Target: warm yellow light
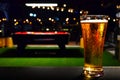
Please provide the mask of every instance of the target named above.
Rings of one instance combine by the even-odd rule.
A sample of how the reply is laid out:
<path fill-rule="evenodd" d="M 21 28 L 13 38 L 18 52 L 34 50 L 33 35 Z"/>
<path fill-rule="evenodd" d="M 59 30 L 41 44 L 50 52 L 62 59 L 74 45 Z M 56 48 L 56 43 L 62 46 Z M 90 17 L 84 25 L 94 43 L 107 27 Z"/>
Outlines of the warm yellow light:
<path fill-rule="evenodd" d="M 51 9 L 49 8 L 51 7 L 47 7 L 47 10 Z"/>
<path fill-rule="evenodd" d="M 81 15 L 83 12 L 83 10 L 81 10 L 80 13 Z"/>
<path fill-rule="evenodd" d="M 42 19 L 39 19 L 39 23 L 41 20 Z"/>
<path fill-rule="evenodd" d="M 57 11 L 59 11 L 59 8 L 57 6 Z"/>
<path fill-rule="evenodd" d="M 70 12 L 73 13 L 73 9 L 72 8 Z"/>
<path fill-rule="evenodd" d="M 36 6 L 32 6 L 33 10 L 35 7 Z"/>
<path fill-rule="evenodd" d="M 107 19 L 110 20 L 110 17 Z"/>
<path fill-rule="evenodd" d="M 54 10 L 54 7 L 51 7 L 51 10 Z"/>
<path fill-rule="evenodd" d="M 41 22 L 40 21 L 42 20 L 38 18 L 37 17 L 37 21 Z"/>
<path fill-rule="evenodd" d="M 23 21 L 23 23 L 26 23 L 26 21 Z"/>
<path fill-rule="evenodd" d="M 45 9 L 44 5 L 42 8 L 43 9 Z"/>
<path fill-rule="evenodd" d="M 120 9 L 120 5 L 116 5 L 116 8 L 119 9 Z"/>
<path fill-rule="evenodd" d="M 15 26 L 19 24 L 19 22 L 17 22 L 13 24 L 15 25 Z"/>
<path fill-rule="evenodd" d="M 18 19 L 14 19 L 14 22 L 18 21 L 16 20 Z"/>
<path fill-rule="evenodd" d="M 31 25 L 32 23 L 33 22 L 28 23 Z"/>
<path fill-rule="evenodd" d="M 68 12 L 73 13 L 74 10 L 72 9 L 68 9 Z"/>
<path fill-rule="evenodd" d="M 79 23 L 80 22 L 76 22 L 77 26 Z"/>
<path fill-rule="evenodd" d="M 68 9 L 68 13 L 69 12 L 72 10 Z"/>
<path fill-rule="evenodd" d="M 52 20 L 52 18 L 47 19 L 50 20 Z"/>
<path fill-rule="evenodd" d="M 58 6 L 58 4 L 56 3 L 26 3 L 25 5 L 29 7 L 34 7 L 32 6 L 37 7 L 43 6 L 47 7 L 54 6 Z"/>
<path fill-rule="evenodd" d="M 64 8 L 61 8 L 62 13 L 64 10 Z"/>
<path fill-rule="evenodd" d="M 4 21 L 8 20 L 6 18 L 2 18 L 3 22 Z"/>
<path fill-rule="evenodd" d="M 51 29 L 47 28 L 46 27 L 46 31 L 49 31 Z"/>
<path fill-rule="evenodd" d="M 113 19 L 113 23 L 114 22 L 117 20 Z"/>
<path fill-rule="evenodd" d="M 39 20 L 39 18 L 36 19 Z"/>
<path fill-rule="evenodd" d="M 69 24 L 68 20 L 66 23 L 67 24 Z"/>
<path fill-rule="evenodd" d="M 53 22 L 54 20 L 55 19 L 50 20 Z"/>
<path fill-rule="evenodd" d="M 64 4 L 63 3 L 63 7 L 66 7 L 68 5 Z"/>
<path fill-rule="evenodd" d="M 76 18 L 73 18 L 73 20 L 76 20 Z"/>
<path fill-rule="evenodd" d="M 40 24 L 43 24 L 41 21 Z"/>
<path fill-rule="evenodd" d="M 70 18 L 66 18 L 66 21 L 70 20 L 68 19 Z"/>
<path fill-rule="evenodd" d="M 28 18 L 27 20 L 26 18 L 26 22 L 29 22 Z"/>
<path fill-rule="evenodd" d="M 119 19 L 116 19 L 116 21 L 119 21 Z"/>
<path fill-rule="evenodd" d="M 40 8 L 40 6 L 37 7 Z"/>

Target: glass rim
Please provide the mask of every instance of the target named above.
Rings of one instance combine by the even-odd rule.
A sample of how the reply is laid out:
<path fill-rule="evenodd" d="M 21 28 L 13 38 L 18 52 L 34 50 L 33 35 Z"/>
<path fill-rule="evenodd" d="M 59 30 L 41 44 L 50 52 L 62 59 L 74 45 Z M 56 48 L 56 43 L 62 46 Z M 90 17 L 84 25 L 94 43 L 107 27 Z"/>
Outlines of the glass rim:
<path fill-rule="evenodd" d="M 109 16 L 107 15 L 80 15 L 80 20 L 87 20 L 100 19 L 104 19 L 108 20 Z"/>

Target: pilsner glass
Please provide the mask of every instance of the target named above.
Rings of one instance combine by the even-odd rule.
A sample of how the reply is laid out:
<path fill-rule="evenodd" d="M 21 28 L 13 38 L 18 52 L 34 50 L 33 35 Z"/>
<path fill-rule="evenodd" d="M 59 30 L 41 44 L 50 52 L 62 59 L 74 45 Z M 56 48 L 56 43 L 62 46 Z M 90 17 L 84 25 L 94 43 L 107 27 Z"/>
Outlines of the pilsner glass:
<path fill-rule="evenodd" d="M 103 52 L 104 41 L 106 33 L 107 26 L 108 20 L 107 21 L 108 16 L 104 15 L 82 15 L 84 16 L 80 16 L 80 21 L 82 29 L 82 34 L 84 45 L 84 63 L 83 72 L 82 74 L 86 77 L 98 77 L 103 76 L 102 58 Z"/>

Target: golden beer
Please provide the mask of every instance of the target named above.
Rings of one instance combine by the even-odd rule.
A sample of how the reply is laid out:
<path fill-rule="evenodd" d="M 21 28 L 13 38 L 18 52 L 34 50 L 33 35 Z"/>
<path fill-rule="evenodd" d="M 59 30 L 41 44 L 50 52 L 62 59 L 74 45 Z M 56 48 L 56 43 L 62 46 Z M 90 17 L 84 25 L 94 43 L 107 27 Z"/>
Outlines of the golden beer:
<path fill-rule="evenodd" d="M 84 63 L 83 74 L 87 77 L 98 77 L 103 76 L 102 60 L 103 50 L 105 36 L 107 27 L 107 20 L 105 19 L 101 20 L 103 19 L 95 19 L 97 18 L 93 19 L 94 18 L 86 20 L 81 20 L 82 34 L 84 45 Z"/>

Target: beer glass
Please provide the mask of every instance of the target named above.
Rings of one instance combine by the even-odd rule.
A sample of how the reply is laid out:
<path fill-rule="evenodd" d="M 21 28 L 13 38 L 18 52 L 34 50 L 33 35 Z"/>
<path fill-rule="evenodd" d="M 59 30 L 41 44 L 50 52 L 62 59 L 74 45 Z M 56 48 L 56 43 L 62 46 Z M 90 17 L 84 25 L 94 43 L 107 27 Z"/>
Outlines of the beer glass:
<path fill-rule="evenodd" d="M 84 16 L 80 16 L 80 21 L 82 30 L 82 34 L 84 45 L 84 63 L 83 72 L 82 74 L 86 77 L 98 77 L 103 76 L 102 60 L 103 50 L 104 45 L 104 41 L 106 33 L 107 26 L 108 20 L 107 21 L 108 17 L 109 16 L 103 15 L 82 15 Z"/>

